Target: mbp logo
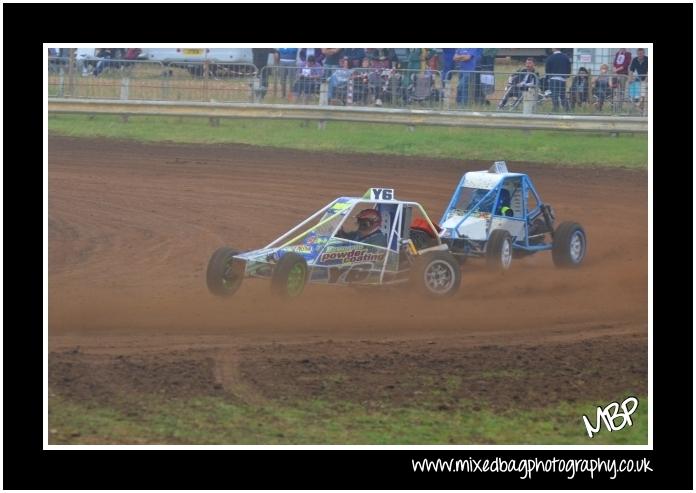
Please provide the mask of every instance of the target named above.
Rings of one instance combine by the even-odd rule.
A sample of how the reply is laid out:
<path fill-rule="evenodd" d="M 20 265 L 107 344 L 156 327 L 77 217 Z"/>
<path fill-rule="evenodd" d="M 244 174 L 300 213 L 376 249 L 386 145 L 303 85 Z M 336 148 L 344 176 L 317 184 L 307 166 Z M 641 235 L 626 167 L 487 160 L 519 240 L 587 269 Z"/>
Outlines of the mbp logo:
<path fill-rule="evenodd" d="M 617 402 L 610 403 L 603 410 L 601 406 L 597 407 L 596 418 L 596 426 L 592 426 L 587 416 L 582 416 L 589 438 L 600 431 L 603 421 L 608 431 L 618 431 L 622 429 L 627 425 L 631 427 L 633 423 L 631 417 L 638 407 L 639 402 L 637 398 L 633 397 L 627 397 L 620 406 Z M 622 418 L 621 424 L 617 426 L 616 421 L 617 418 Z M 618 412 L 620 408 L 623 412 Z"/>

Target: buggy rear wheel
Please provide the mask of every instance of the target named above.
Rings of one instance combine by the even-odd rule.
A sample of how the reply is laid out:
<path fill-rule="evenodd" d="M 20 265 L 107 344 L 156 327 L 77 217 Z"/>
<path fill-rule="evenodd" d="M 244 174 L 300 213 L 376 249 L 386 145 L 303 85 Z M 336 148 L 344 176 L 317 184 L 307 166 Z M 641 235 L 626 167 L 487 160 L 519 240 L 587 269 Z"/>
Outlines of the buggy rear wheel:
<path fill-rule="evenodd" d="M 574 268 L 579 266 L 582 262 L 586 254 L 587 242 L 586 235 L 581 225 L 573 222 L 564 222 L 559 225 L 554 234 L 552 250 L 552 258 L 556 267 L 565 267 Z"/>
<path fill-rule="evenodd" d="M 273 293 L 284 298 L 293 298 L 297 297 L 302 293 L 308 277 L 308 269 L 306 261 L 303 257 L 293 252 L 290 252 L 283 255 L 274 269 L 271 282 L 271 288 Z"/>
<path fill-rule="evenodd" d="M 223 297 L 228 297 L 234 294 L 238 290 L 242 283 L 243 277 L 235 274 L 232 269 L 233 258 L 239 251 L 226 247 L 221 247 L 214 252 L 209 261 L 206 274 L 207 287 L 212 294 Z"/>

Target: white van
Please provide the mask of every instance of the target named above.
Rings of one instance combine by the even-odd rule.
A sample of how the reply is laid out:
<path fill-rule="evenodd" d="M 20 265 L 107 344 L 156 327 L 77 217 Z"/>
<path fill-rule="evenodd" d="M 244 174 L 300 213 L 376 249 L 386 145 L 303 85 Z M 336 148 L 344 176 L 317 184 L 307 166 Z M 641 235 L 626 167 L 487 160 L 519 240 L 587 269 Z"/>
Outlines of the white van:
<path fill-rule="evenodd" d="M 253 53 L 251 48 L 238 48 L 232 49 L 226 48 L 214 49 L 204 48 L 143 48 L 144 59 L 161 62 L 165 64 L 176 64 L 207 61 L 221 63 L 253 64 Z"/>

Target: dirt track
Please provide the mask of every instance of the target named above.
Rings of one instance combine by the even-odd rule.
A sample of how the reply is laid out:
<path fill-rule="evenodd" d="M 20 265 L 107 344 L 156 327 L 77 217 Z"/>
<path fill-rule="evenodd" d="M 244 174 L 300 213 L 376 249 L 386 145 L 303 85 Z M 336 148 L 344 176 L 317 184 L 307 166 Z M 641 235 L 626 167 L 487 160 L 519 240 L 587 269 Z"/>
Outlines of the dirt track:
<path fill-rule="evenodd" d="M 553 205 L 560 220 L 576 220 L 584 225 L 589 241 L 586 265 L 576 271 L 554 269 L 548 252 L 514 262 L 512 270 L 503 276 L 490 275 L 479 262 L 470 262 L 464 267 L 461 290 L 454 299 L 430 303 L 407 293 L 309 285 L 300 301 L 280 304 L 270 296 L 268 283 L 248 281 L 232 299 L 220 300 L 207 293 L 203 274 L 210 254 L 222 244 L 244 249 L 261 247 L 337 196 L 362 194 L 368 186 L 391 186 L 399 197 L 420 201 L 437 220 L 463 171 L 486 168 L 488 163 L 365 155 L 339 155 L 227 145 L 187 146 L 49 137 L 49 382 L 53 389 L 75 396 L 86 383 L 85 395 L 94 395 L 95 386 L 135 389 L 125 363 L 140 360 L 153 386 L 170 381 L 161 374 L 175 374 L 179 382 L 211 380 L 195 388 L 224 390 L 246 399 L 282 396 L 294 392 L 322 395 L 324 387 L 307 386 L 305 376 L 331 368 L 352 375 L 356 398 L 365 399 L 363 388 L 376 383 L 378 392 L 400 376 L 446 373 L 459 358 L 485 361 L 485 371 L 527 371 L 541 378 L 525 387 L 526 377 L 515 380 L 521 399 L 536 403 L 549 387 L 558 398 L 611 397 L 624 390 L 647 391 L 647 174 L 641 171 L 561 168 L 510 162 L 511 170 L 530 173 L 542 197 Z M 456 394 L 478 395 L 464 380 Z M 529 347 L 540 349 L 545 356 L 528 361 Z M 95 368 L 106 368 L 103 380 L 94 380 Z M 479 366 L 466 363 L 460 370 L 469 374 Z M 496 348 L 491 359 L 484 348 Z"/>

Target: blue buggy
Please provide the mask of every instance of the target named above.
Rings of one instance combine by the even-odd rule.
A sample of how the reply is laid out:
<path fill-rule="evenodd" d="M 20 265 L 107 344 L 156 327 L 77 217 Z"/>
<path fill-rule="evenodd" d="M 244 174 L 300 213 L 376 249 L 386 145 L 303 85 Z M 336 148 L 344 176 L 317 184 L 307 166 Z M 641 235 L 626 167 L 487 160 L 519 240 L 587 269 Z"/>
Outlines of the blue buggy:
<path fill-rule="evenodd" d="M 563 222 L 554 228 L 555 215 L 551 206 L 544 203 L 527 175 L 509 172 L 504 161 L 496 161 L 488 171 L 468 172 L 462 178 L 456 188 L 440 222 L 442 240 L 449 245 L 450 252 L 462 263 L 467 257 L 483 257 L 492 270 L 503 271 L 510 268 L 513 257 L 521 257 L 550 249 L 554 264 L 558 267 L 578 267 L 586 256 L 587 242 L 586 233 L 581 225 L 575 222 Z"/>

